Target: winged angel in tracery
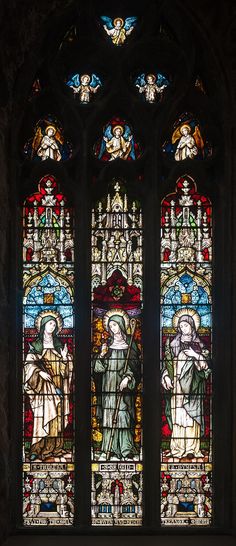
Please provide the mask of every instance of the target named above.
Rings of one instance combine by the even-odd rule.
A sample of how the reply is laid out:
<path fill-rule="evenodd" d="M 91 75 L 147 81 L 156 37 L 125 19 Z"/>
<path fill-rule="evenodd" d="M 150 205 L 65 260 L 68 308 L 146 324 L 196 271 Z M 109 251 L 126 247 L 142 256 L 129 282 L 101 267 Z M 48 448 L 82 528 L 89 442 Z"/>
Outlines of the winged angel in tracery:
<path fill-rule="evenodd" d="M 75 74 L 69 78 L 66 84 L 71 88 L 72 88 L 75 96 L 78 95 L 81 103 L 87 104 L 91 101 L 91 96 L 95 94 L 102 85 L 100 78 L 94 74 L 91 75 L 87 74 Z"/>
<path fill-rule="evenodd" d="M 129 160 L 134 160 L 138 158 L 141 152 L 139 144 L 135 142 L 131 127 L 123 120 L 119 118 L 113 118 L 104 128 L 102 138 L 95 145 L 94 149 L 96 157 L 104 161 L 112 161 L 116 159 Z"/>
<path fill-rule="evenodd" d="M 147 102 L 152 103 L 156 102 L 158 99 L 161 100 L 163 93 L 165 89 L 170 83 L 162 74 L 158 73 L 157 74 L 151 73 L 147 74 L 143 73 L 137 77 L 135 81 L 135 85 L 138 89 L 140 94 L 143 94 Z"/>
<path fill-rule="evenodd" d="M 123 44 L 128 36 L 130 35 L 134 28 L 137 22 L 137 17 L 129 17 L 125 19 L 118 17 L 113 20 L 109 17 L 105 16 L 100 16 L 103 23 L 103 27 L 105 31 L 111 39 L 114 45 L 118 46 Z"/>
<path fill-rule="evenodd" d="M 212 155 L 212 147 L 203 137 L 201 128 L 198 120 L 193 118 L 192 114 L 184 113 L 176 122 L 174 125 L 174 130 L 171 139 L 166 141 L 163 146 L 163 151 L 169 155 L 169 157 L 173 157 L 177 161 L 181 161 L 187 159 L 203 159 Z"/>
<path fill-rule="evenodd" d="M 44 161 L 50 159 L 57 161 L 65 160 L 70 158 L 72 153 L 72 148 L 70 143 L 64 139 L 62 127 L 60 126 L 59 122 L 50 118 L 41 120 L 36 124 L 34 132 L 34 137 L 27 142 L 24 147 L 24 151 L 29 159 L 36 159 Z"/>

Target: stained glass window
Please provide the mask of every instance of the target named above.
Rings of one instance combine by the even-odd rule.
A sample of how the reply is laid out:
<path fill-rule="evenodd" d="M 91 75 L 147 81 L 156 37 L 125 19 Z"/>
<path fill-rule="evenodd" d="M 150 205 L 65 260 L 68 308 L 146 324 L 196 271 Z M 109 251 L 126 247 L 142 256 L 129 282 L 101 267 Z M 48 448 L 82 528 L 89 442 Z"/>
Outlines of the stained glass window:
<path fill-rule="evenodd" d="M 91 403 L 92 425 L 92 525 L 142 525 L 142 484 L 143 480 L 142 469 L 142 294 L 143 290 L 142 269 L 142 213 L 139 202 L 128 197 L 125 186 L 120 180 L 114 180 L 107 195 L 97 203 L 92 212 L 92 381 Z"/>
<path fill-rule="evenodd" d="M 23 512 L 24 524 L 28 526 L 39 526 L 72 525 L 74 510 L 74 404 L 73 373 L 74 337 L 74 256 L 73 211 L 67 204 L 66 198 L 60 191 L 57 181 L 53 176 L 47 175 L 40 180 L 37 192 L 25 199 L 23 214 L 23 356 L 24 439 L 23 448 Z"/>
<path fill-rule="evenodd" d="M 211 372 L 212 308 L 212 219 L 211 204 L 208 198 L 198 192 L 195 182 L 190 176 L 186 175 L 178 179 L 175 192 L 166 196 L 162 201 L 161 216 L 161 385 L 162 400 L 161 461 L 161 516 L 162 524 L 167 526 L 190 525 L 210 525 L 212 516 L 212 409 Z"/>
<path fill-rule="evenodd" d="M 217 480 L 212 478 L 213 453 L 212 382 L 218 372 L 212 360 L 212 206 L 216 184 L 215 174 L 217 134 L 211 126 L 210 89 L 216 90 L 198 65 L 191 66 L 193 55 L 182 55 L 187 42 L 192 43 L 188 23 L 185 27 L 186 43 L 181 35 L 141 8 L 137 12 L 102 15 L 101 8 L 93 1 L 78 14 L 53 34 L 53 46 L 49 64 L 40 68 L 29 79 L 27 110 L 21 132 L 21 178 L 18 187 L 25 197 L 23 209 L 23 264 L 22 268 L 23 298 L 23 390 L 23 471 L 21 466 L 24 527 L 68 527 L 68 533 L 82 528 L 97 533 L 110 526 L 113 533 L 128 527 L 141 527 L 159 532 L 161 528 L 209 527 L 218 522 L 215 503 L 212 509 L 213 490 L 221 489 L 223 479 L 217 469 Z M 21 503 L 17 517 L 22 527 Z"/>

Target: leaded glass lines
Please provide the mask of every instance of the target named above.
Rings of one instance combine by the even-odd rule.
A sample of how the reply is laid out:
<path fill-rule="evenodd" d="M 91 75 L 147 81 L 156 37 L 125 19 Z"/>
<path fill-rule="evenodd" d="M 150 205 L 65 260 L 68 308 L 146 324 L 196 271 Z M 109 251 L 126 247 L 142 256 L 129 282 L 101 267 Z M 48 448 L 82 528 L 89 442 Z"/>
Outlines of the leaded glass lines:
<path fill-rule="evenodd" d="M 72 525 L 74 510 L 74 412 L 73 364 L 74 350 L 74 243 L 73 210 L 69 208 L 63 195 L 58 188 L 57 182 L 53 176 L 47 175 L 40 180 L 39 191 L 26 199 L 23 212 L 23 285 L 24 289 L 23 310 L 23 395 L 24 399 L 23 486 L 23 519 L 26 526 L 42 526 Z"/>
<path fill-rule="evenodd" d="M 211 372 L 212 308 L 212 229 L 211 206 L 209 199 L 198 193 L 195 183 L 189 175 L 178 179 L 175 193 L 166 196 L 162 201 L 161 216 L 161 393 L 162 419 L 161 442 L 161 523 L 166 526 L 207 526 L 211 525 L 212 509 L 212 417 Z"/>
<path fill-rule="evenodd" d="M 142 525 L 142 346 L 142 214 L 139 202 L 128 199 L 124 183 L 114 180 L 106 197 L 97 203 L 92 213 L 92 380 L 91 405 L 92 429 L 92 525 L 121 525 L 135 526 Z"/>

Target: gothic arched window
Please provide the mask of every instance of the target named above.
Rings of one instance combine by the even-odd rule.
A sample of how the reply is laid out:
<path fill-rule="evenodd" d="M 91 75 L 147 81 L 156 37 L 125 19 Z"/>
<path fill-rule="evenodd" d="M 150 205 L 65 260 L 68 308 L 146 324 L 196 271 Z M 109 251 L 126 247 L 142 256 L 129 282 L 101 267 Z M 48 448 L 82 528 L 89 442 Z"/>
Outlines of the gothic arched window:
<path fill-rule="evenodd" d="M 227 310 L 229 294 L 223 289 L 224 269 L 230 264 L 230 255 L 224 244 L 230 226 L 226 211 L 228 197 L 222 189 L 223 171 L 222 167 L 223 144 L 219 144 L 220 117 L 214 83 L 217 66 L 204 64 L 204 40 L 200 48 L 190 17 L 174 8 L 166 19 L 166 5 L 139 8 L 132 1 L 128 9 L 122 2 L 114 8 L 93 2 L 82 10 L 75 3 L 58 21 L 56 31 L 47 37 L 48 54 L 25 81 L 24 88 L 28 96 L 20 127 L 21 153 L 19 163 L 23 230 L 21 244 L 23 254 L 19 276 L 23 290 L 22 302 L 18 302 L 23 317 L 22 328 L 18 324 L 18 340 L 22 332 L 23 370 L 23 466 L 17 474 L 23 478 L 23 493 L 19 494 L 16 523 L 35 530 L 41 528 L 91 531 L 92 527 L 162 531 L 166 529 L 224 529 L 228 526 L 229 482 L 230 457 L 226 450 L 222 461 L 220 445 L 225 445 L 229 432 L 230 400 L 221 412 L 216 408 L 221 398 L 220 385 L 225 377 L 220 363 L 224 360 L 226 369 L 225 390 L 229 380 L 229 361 L 225 353 L 230 329 L 222 341 L 220 334 L 228 323 Z M 22 358 L 17 355 L 18 366 L 22 367 Z"/>

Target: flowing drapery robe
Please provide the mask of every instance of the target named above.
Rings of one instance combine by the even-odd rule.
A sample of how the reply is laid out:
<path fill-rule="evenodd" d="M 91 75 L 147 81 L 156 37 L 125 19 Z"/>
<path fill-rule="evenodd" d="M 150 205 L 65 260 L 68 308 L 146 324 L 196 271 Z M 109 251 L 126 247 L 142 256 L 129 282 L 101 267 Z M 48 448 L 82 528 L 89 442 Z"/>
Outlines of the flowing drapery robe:
<path fill-rule="evenodd" d="M 174 356 L 173 352 L 170 348 L 170 356 L 165 363 L 165 368 L 162 377 L 162 383 L 165 388 L 164 379 L 168 375 L 173 382 L 173 389 L 166 396 L 165 411 L 168 423 L 172 431 L 171 437 L 170 448 L 171 456 L 179 458 L 184 457 L 191 453 L 196 457 L 201 457 L 200 444 L 200 439 L 204 431 L 203 396 L 205 388 L 205 382 L 210 373 L 206 359 L 203 354 L 201 345 L 197 343 L 194 344 L 198 351 L 198 359 L 186 356 L 184 350 L 189 349 L 193 344 L 192 342 L 181 344 L 178 354 Z M 201 370 L 199 365 L 203 362 L 206 368 Z"/>
<path fill-rule="evenodd" d="M 61 154 L 57 143 L 55 138 L 53 137 L 49 137 L 47 134 L 42 138 L 40 146 L 37 151 L 37 155 L 42 158 L 42 160 L 50 159 L 57 160 L 57 161 L 61 160 Z"/>
<path fill-rule="evenodd" d="M 99 387 L 99 392 L 97 398 L 97 416 L 102 426 L 102 444 L 101 449 L 103 453 L 107 453 L 113 425 L 113 420 L 117 404 L 118 397 L 120 393 L 119 386 L 123 378 L 127 376 L 129 380 L 127 388 L 123 390 L 116 423 L 114 437 L 111 449 L 111 453 L 119 458 L 136 455 L 137 453 L 133 438 L 135 422 L 135 398 L 134 394 L 135 388 L 140 381 L 140 363 L 136 346 L 133 342 L 131 349 L 127 370 L 124 376 L 124 370 L 126 359 L 128 349 L 109 349 L 108 353 L 103 358 L 99 357 L 94 360 L 94 376 L 96 385 L 98 386 L 98 376 L 102 373 L 102 377 Z"/>
<path fill-rule="evenodd" d="M 188 134 L 189 135 L 182 135 L 180 139 L 176 149 L 175 156 L 175 160 L 179 161 L 184 160 L 188 158 L 193 159 L 198 153 L 198 149 L 196 145 L 196 143 L 192 135 Z"/>
<path fill-rule="evenodd" d="M 107 152 L 111 155 L 110 160 L 110 161 L 118 158 L 127 159 L 131 150 L 131 145 L 130 141 L 126 141 L 123 136 L 118 137 L 114 136 L 107 142 L 106 143 L 106 148 Z"/>
<path fill-rule="evenodd" d="M 63 361 L 62 356 L 53 348 L 43 349 L 42 354 L 38 354 L 33 352 L 29 352 L 26 358 L 24 369 L 25 391 L 28 394 L 34 417 L 33 422 L 33 427 L 32 446 L 38 443 L 42 440 L 48 437 L 56 438 L 62 436 L 64 428 L 68 425 L 69 410 L 69 398 L 72 375 L 72 359 L 71 355 L 67 355 L 67 360 Z M 46 371 L 51 376 L 52 382 L 43 379 L 40 375 L 40 371 Z"/>
<path fill-rule="evenodd" d="M 120 29 L 114 28 L 110 30 L 106 30 L 107 32 L 111 37 L 113 44 L 118 45 L 122 45 L 124 42 L 126 38 L 126 32 L 124 28 L 118 28 Z"/>

